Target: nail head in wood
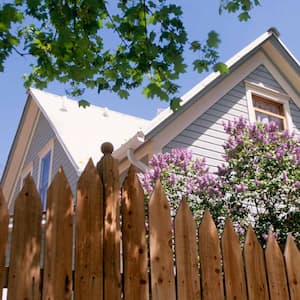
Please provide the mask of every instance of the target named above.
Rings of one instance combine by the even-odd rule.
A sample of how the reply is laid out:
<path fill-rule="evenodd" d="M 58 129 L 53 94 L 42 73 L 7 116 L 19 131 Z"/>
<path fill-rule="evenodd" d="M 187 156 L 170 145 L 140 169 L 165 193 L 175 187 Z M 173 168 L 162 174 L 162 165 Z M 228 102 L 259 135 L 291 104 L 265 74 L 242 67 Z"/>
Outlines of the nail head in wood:
<path fill-rule="evenodd" d="M 112 154 L 113 150 L 114 150 L 113 146 L 110 142 L 106 142 L 101 145 L 101 150 L 104 155 L 107 154 Z"/>

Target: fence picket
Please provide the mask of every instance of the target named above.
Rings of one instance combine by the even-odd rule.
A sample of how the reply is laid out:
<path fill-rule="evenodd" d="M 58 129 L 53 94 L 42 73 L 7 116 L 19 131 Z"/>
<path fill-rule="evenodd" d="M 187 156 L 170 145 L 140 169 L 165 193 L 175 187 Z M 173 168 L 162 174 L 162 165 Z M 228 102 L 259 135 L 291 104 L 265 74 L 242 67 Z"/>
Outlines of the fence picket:
<path fill-rule="evenodd" d="M 96 299 L 103 300 L 103 214 L 103 187 L 97 171 L 91 159 L 90 159 L 78 182 L 77 189 L 76 227 L 75 271 L 75 284 L 74 291 L 76 300 L 85 299 L 91 300 Z"/>
<path fill-rule="evenodd" d="M 15 203 L 13 228 L 12 232 L 11 251 L 10 265 L 8 285 L 8 299 L 28 299 L 32 300 L 41 298 L 40 287 L 40 264 L 41 232 L 42 210 L 41 201 L 32 178 L 28 176 L 25 181 L 24 186 L 18 196 Z"/>
<path fill-rule="evenodd" d="M 284 254 L 286 266 L 287 276 L 288 278 L 289 288 L 291 300 L 299 300 L 300 298 L 300 253 L 291 235 L 288 235 Z"/>
<path fill-rule="evenodd" d="M 177 300 L 194 299 L 201 299 L 200 280 L 199 276 L 197 247 L 196 238 L 196 225 L 191 212 L 185 199 L 182 199 L 178 212 L 175 218 L 175 238 L 177 281 Z"/>
<path fill-rule="evenodd" d="M 104 281 L 104 299 L 115 300 L 119 300 L 121 297 L 121 287 L 120 264 L 120 214 L 119 191 L 119 181 L 118 164 L 117 160 L 113 158 L 111 154 L 113 150 L 112 144 L 108 143 L 102 144 L 102 150 L 104 155 L 98 164 L 97 168 L 103 183 L 104 191 L 104 248 L 103 252 L 104 258 L 104 272 L 105 276 Z"/>
<path fill-rule="evenodd" d="M 224 292 L 222 274 L 220 245 L 218 235 L 217 229 L 209 211 L 206 211 L 202 220 L 199 230 L 199 246 L 200 266 L 201 272 L 202 292 L 204 300 L 215 300 L 224 299 Z"/>
<path fill-rule="evenodd" d="M 246 237 L 244 249 L 244 254 L 246 274 L 247 279 L 248 293 L 249 300 L 256 300 L 258 299 L 265 300 L 269 299 L 267 282 L 265 269 L 265 265 L 263 251 L 253 230 L 252 226 L 249 226 Z"/>
<path fill-rule="evenodd" d="M 48 190 L 47 197 L 46 228 L 45 253 L 44 261 L 43 300 L 50 300 L 71 299 L 72 293 L 72 245 L 73 223 L 72 194 L 71 190 L 64 173 L 62 169 L 60 169 L 51 184 Z"/>
<path fill-rule="evenodd" d="M 223 261 L 225 281 L 226 298 L 227 300 L 242 299 L 247 299 L 247 291 L 245 277 L 243 259 L 239 239 L 234 229 L 230 217 L 226 221 L 222 238 L 222 247 Z"/>
<path fill-rule="evenodd" d="M 122 202 L 122 226 L 123 248 L 124 283 L 124 299 L 129 300 L 145 300 L 149 299 L 149 283 L 147 269 L 147 247 L 145 223 L 145 206 L 144 193 L 136 175 L 135 169 L 132 165 L 129 169 L 127 177 L 123 183 Z"/>
<path fill-rule="evenodd" d="M 172 300 L 176 299 L 175 285 L 173 259 L 171 221 L 170 212 L 170 208 L 164 192 L 159 181 L 157 181 L 154 191 L 149 202 L 149 218 L 150 240 L 150 250 L 151 272 L 151 282 L 152 300 L 163 300 L 165 299 Z"/>
<path fill-rule="evenodd" d="M 266 268 L 268 276 L 269 289 L 270 295 L 270 300 L 284 300 L 289 299 L 289 294 L 287 285 L 287 281 L 284 262 L 283 256 L 280 248 L 272 232 L 270 231 L 265 252 Z"/>
<path fill-rule="evenodd" d="M 7 206 L 6 201 L 3 194 L 2 188 L 0 186 L 0 299 L 2 299 L 2 289 L 4 285 L 5 277 L 5 260 L 7 243 L 8 235 L 8 231 L 9 215 Z"/>

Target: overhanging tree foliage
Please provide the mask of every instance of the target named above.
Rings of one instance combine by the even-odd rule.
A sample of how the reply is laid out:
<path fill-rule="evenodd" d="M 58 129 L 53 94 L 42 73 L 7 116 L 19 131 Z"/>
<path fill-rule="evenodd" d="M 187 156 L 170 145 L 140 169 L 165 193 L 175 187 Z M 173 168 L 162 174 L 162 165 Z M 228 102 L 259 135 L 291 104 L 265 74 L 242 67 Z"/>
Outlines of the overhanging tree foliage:
<path fill-rule="evenodd" d="M 187 70 L 183 53 L 188 48 L 195 53 L 194 69 L 199 72 L 207 71 L 209 67 L 213 66 L 215 70 L 225 73 L 229 70 L 219 60 L 217 49 L 220 41 L 217 33 L 213 31 L 209 32 L 204 42 L 190 41 L 182 19 L 182 8 L 173 0 L 116 0 L 112 5 L 109 1 L 99 0 L 9 0 L 0 4 L 0 71 L 4 71 L 4 62 L 14 51 L 23 56 L 29 55 L 35 58 L 31 73 L 25 77 L 25 86 L 34 85 L 39 88 L 45 88 L 49 82 L 56 80 L 71 86 L 70 93 L 75 96 L 81 96 L 86 88 L 116 92 L 122 98 L 128 98 L 130 90 L 142 85 L 144 93 L 149 98 L 157 97 L 162 100 L 169 101 L 174 110 L 178 109 L 180 100 L 177 96 L 179 87 L 176 80 Z M 260 4 L 260 0 L 220 0 L 220 12 L 225 11 L 236 13 L 241 21 L 245 21 L 250 18 L 249 13 L 252 8 Z"/>

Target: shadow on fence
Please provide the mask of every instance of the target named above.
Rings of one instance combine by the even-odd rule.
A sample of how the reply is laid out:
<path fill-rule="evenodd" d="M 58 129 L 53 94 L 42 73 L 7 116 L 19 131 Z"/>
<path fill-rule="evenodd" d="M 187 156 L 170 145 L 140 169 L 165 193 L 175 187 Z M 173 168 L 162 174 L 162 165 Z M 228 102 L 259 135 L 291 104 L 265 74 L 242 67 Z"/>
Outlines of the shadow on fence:
<path fill-rule="evenodd" d="M 109 148 L 103 148 L 104 155 L 96 168 L 90 160 L 78 182 L 76 208 L 74 212 L 72 194 L 63 170 L 59 171 L 49 188 L 47 198 L 46 225 L 42 225 L 42 208 L 40 199 L 32 178 L 28 177 L 22 190 L 16 199 L 10 248 L 6 251 L 9 218 L 5 200 L 0 188 L 0 278 L 3 287 L 8 287 L 8 299 L 45 299 L 49 300 L 74 299 L 136 300 L 202 299 L 208 300 L 229 299 L 289 299 L 293 300 L 300 299 L 300 253 L 292 237 L 288 236 L 283 255 L 272 233 L 269 234 L 269 239 L 265 251 L 261 247 L 253 230 L 249 226 L 243 251 L 230 219 L 227 219 L 221 241 L 210 213 L 206 212 L 198 229 L 186 201 L 183 200 L 176 216 L 174 230 L 172 230 L 169 204 L 159 181 L 152 196 L 146 214 L 143 191 L 137 179 L 134 168 L 130 168 L 122 190 L 122 200 L 120 201 L 118 166 Z M 5 267 L 5 255 L 10 252 L 10 265 Z M 0 288 L 0 300 L 2 292 Z"/>

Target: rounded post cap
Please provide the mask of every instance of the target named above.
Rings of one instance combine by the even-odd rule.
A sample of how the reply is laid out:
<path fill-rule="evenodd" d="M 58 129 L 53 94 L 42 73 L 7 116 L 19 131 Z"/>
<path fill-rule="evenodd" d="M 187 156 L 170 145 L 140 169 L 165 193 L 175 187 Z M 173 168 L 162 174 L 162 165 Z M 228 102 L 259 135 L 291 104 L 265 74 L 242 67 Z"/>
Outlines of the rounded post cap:
<path fill-rule="evenodd" d="M 104 155 L 107 154 L 112 154 L 113 150 L 114 150 L 113 145 L 109 142 L 104 142 L 101 146 L 101 150 Z"/>

